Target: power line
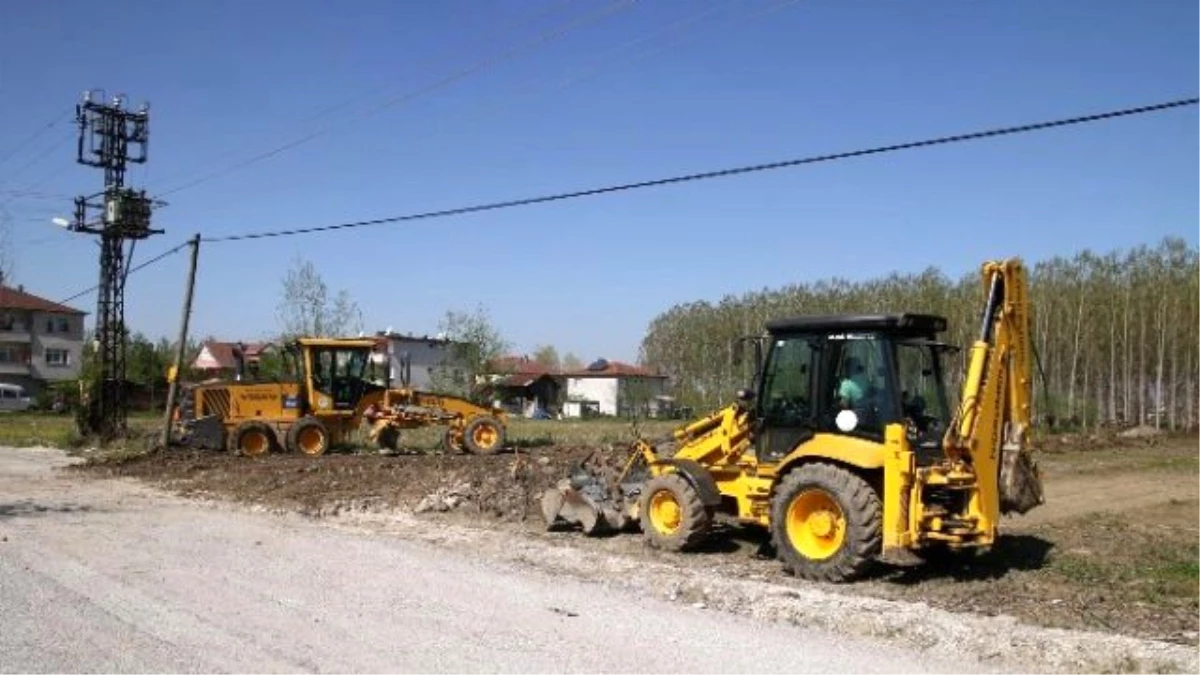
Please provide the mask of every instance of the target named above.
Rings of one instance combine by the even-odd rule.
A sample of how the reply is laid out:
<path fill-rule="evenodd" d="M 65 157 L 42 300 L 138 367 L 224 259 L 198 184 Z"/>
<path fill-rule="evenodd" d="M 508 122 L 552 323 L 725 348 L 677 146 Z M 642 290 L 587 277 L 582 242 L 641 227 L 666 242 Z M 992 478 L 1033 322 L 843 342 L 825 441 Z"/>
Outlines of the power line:
<path fill-rule="evenodd" d="M 6 154 L 0 158 L 0 165 L 17 155 L 23 149 L 38 138 L 47 131 L 51 129 L 60 123 L 72 113 L 74 109 L 68 108 L 55 118 L 39 128 L 33 133 L 15 146 Z"/>
<path fill-rule="evenodd" d="M 478 41 L 492 40 L 518 31 L 542 19 L 560 12 L 569 5 L 571 0 L 554 0 L 549 6 L 538 10 L 533 15 L 488 32 L 478 38 Z M 357 101 L 385 92 L 391 87 L 389 82 L 349 96 L 338 103 L 325 107 L 302 120 L 306 122 L 314 121 L 328 116 L 353 104 Z M 415 70 L 436 60 L 434 56 L 428 56 L 409 64 L 410 70 Z"/>
<path fill-rule="evenodd" d="M 124 275 L 131 274 L 154 264 L 177 252 L 191 243 L 186 241 L 153 257 L 135 266 L 128 268 Z M 95 285 L 59 301 L 59 304 L 66 304 L 66 303 L 96 291 L 100 285 Z"/>
<path fill-rule="evenodd" d="M 296 235 L 425 219 L 440 218 L 618 192 L 778 169 L 939 145 L 983 139 L 1088 123 L 1200 104 L 1200 98 L 1192 98 L 1069 118 L 993 129 L 925 140 L 852 151 L 684 175 L 672 177 L 577 191 L 377 219 L 352 222 L 334 225 L 207 238 L 202 238 L 203 242 L 216 243 Z M 191 243 L 186 241 L 150 259 L 130 268 L 128 273 L 134 273 L 164 259 Z M 99 286 L 92 286 L 59 302 L 63 304 L 97 290 Z"/>
<path fill-rule="evenodd" d="M 71 135 L 66 135 L 50 146 L 46 148 L 27 162 L 14 171 L 8 174 L 1 182 L 8 182 L 44 159 L 64 145 L 74 137 Z"/>
<path fill-rule="evenodd" d="M 323 107 L 301 118 L 299 122 L 303 124 L 315 122 L 391 89 L 394 83 L 389 81 L 345 96 L 339 101 Z M 535 14 L 507 25 L 470 38 L 470 45 L 491 41 L 517 31 L 538 21 L 561 11 L 570 4 L 572 0 L 552 0 L 550 7 L 540 9 Z M 437 61 L 445 57 L 445 53 L 435 53 L 407 61 L 404 65 L 409 72 L 418 72 L 427 67 L 435 65 Z M 226 146 L 213 158 L 220 161 L 231 159 L 245 150 L 244 146 Z M 176 172 L 159 181 L 169 183 L 181 176 L 181 172 Z"/>
<path fill-rule="evenodd" d="M 724 4 L 720 2 L 697 13 L 671 22 L 650 33 L 623 43 L 601 53 L 597 63 L 588 71 L 558 81 L 539 93 L 543 96 L 569 88 L 603 74 L 608 70 L 625 68 L 654 56 L 714 29 L 715 25 L 693 25 L 722 9 L 724 5 L 736 0 L 726 0 Z M 801 0 L 776 0 L 773 4 L 769 4 L 741 18 L 747 21 L 753 21 L 794 4 Z M 474 121 L 515 106 L 512 100 L 507 99 L 499 105 L 474 110 L 477 114 L 458 118 L 457 122 Z M 676 31 L 680 32 L 674 40 L 668 40 L 634 54 L 623 60 L 613 58 L 633 47 Z M 534 82 L 526 89 L 535 90 L 548 83 L 543 80 Z M 444 132 L 448 126 L 438 130 Z"/>
<path fill-rule="evenodd" d="M 829 162 L 859 157 L 1031 132 L 1156 112 L 1200 103 L 1200 98 L 1191 98 L 1068 118 L 1025 124 L 864 149 L 696 173 L 581 190 L 381 218 L 330 225 L 204 238 L 205 242 L 214 243 L 289 236 L 469 214 L 669 185 L 788 168 L 802 165 Z"/>
<path fill-rule="evenodd" d="M 520 55 L 543 44 L 554 41 L 577 29 L 600 20 L 611 14 L 626 9 L 638 0 L 615 0 L 600 10 L 584 16 L 540 34 L 501 53 L 484 59 L 417 89 L 388 99 L 360 114 L 359 118 L 368 118 L 388 108 L 406 103 Z M 258 163 L 333 132 L 343 125 L 331 123 L 265 151 L 238 162 L 224 169 L 214 171 L 160 193 L 163 197 L 183 191 Z"/>

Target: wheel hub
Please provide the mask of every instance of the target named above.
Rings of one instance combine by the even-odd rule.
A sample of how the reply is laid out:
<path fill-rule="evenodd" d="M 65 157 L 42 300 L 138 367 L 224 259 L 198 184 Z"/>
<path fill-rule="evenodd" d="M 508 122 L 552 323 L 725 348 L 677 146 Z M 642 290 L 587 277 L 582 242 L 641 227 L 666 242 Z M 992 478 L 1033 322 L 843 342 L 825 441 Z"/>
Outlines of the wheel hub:
<path fill-rule="evenodd" d="M 814 560 L 822 560 L 834 556 L 841 548 L 845 540 L 846 522 L 841 509 L 834 498 L 823 490 L 811 489 L 800 493 L 792 502 L 787 512 L 786 521 L 787 534 L 795 550 L 805 557 Z"/>
<path fill-rule="evenodd" d="M 664 490 L 657 493 L 651 498 L 651 520 L 655 528 L 663 534 L 670 534 L 678 529 L 682 521 L 682 510 L 674 495 Z"/>

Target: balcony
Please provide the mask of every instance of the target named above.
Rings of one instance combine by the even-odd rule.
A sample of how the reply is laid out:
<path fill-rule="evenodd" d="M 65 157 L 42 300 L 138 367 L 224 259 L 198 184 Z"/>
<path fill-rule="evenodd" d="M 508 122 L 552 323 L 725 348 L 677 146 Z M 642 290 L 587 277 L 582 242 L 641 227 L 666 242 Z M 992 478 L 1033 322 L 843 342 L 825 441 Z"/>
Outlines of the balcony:
<path fill-rule="evenodd" d="M 0 374 L 7 375 L 23 375 L 27 376 L 31 374 L 31 368 L 28 362 L 14 362 L 0 361 Z"/>
<path fill-rule="evenodd" d="M 31 333 L 27 328 L 16 324 L 13 328 L 8 330 L 0 329 L 0 343 L 18 343 L 27 344 L 32 341 Z"/>

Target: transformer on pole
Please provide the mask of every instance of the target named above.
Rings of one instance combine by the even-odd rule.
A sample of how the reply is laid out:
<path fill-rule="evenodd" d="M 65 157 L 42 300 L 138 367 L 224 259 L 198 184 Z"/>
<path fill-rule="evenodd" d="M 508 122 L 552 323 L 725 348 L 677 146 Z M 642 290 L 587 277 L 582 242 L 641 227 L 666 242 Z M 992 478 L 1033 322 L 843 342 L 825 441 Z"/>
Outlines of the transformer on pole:
<path fill-rule="evenodd" d="M 75 199 L 75 217 L 71 230 L 94 234 L 100 237 L 100 258 L 98 296 L 94 338 L 97 372 L 80 419 L 81 432 L 106 440 L 125 434 L 127 414 L 125 398 L 127 332 L 124 321 L 124 293 L 130 258 L 137 241 L 163 231 L 150 229 L 151 201 L 144 192 L 124 187 L 127 163 L 141 164 L 147 160 L 149 105 L 144 103 L 136 110 L 127 110 L 122 94 L 105 101 L 104 91 L 88 91 L 75 110 L 79 129 L 77 162 L 104 169 L 104 191 Z"/>

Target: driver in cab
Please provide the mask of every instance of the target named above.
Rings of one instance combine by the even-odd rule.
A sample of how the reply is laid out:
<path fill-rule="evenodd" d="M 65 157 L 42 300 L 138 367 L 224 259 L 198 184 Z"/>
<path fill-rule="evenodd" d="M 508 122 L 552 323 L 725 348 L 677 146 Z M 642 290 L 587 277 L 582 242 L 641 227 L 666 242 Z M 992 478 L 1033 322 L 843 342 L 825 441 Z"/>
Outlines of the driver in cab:
<path fill-rule="evenodd" d="M 850 376 L 843 378 L 839 385 L 837 394 L 841 402 L 843 409 L 852 409 L 858 407 L 868 392 L 869 384 L 865 368 L 859 359 L 853 357 L 846 359 L 846 371 Z"/>

